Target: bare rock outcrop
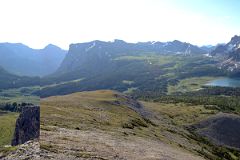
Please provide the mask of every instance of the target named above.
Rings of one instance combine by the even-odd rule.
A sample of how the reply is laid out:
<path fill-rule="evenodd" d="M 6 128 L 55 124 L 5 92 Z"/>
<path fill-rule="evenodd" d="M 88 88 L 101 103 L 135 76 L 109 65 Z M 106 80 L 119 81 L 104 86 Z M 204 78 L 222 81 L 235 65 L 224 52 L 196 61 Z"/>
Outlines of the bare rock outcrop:
<path fill-rule="evenodd" d="M 12 146 L 16 146 L 17 145 L 22 144 L 30 140 L 37 139 L 39 138 L 40 134 L 40 107 L 38 106 L 26 106 L 24 107 L 23 107 L 22 111 L 16 122 L 16 126 L 14 136 L 12 142 Z"/>
<path fill-rule="evenodd" d="M 33 140 L 34 141 L 29 141 L 25 143 L 20 145 L 14 150 L 10 152 L 5 156 L 1 158 L 0 159 L 3 160 L 42 160 L 41 155 L 44 155 L 48 153 L 41 152 L 40 145 L 39 141 Z"/>

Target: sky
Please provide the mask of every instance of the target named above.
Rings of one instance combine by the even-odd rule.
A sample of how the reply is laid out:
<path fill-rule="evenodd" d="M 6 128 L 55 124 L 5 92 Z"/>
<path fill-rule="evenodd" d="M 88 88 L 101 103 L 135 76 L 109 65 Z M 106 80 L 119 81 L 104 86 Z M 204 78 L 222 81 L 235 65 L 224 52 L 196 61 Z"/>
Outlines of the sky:
<path fill-rule="evenodd" d="M 57 45 L 65 49 L 68 49 L 69 44 L 85 42 L 96 40 L 111 41 L 115 39 L 121 39 L 128 42 L 151 41 L 160 41 L 165 42 L 167 41 L 178 40 L 191 43 L 197 45 L 214 45 L 220 43 L 226 43 L 235 35 L 240 35 L 240 10 L 240 0 L 0 0 L 0 42 L 23 43 L 33 48 L 42 48 L 50 43 Z"/>

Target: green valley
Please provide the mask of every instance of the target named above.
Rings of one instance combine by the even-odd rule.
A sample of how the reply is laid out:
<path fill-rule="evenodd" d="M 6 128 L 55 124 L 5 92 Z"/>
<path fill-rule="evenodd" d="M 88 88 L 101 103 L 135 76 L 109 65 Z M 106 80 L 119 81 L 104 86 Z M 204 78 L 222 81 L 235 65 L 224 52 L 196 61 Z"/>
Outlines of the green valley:
<path fill-rule="evenodd" d="M 17 147 L 4 147 L 12 139 L 12 132 L 6 132 L 2 141 L 1 156 L 14 158 L 18 157 L 22 149 L 32 153 L 31 157 L 41 154 L 46 159 L 152 159 L 163 159 L 167 157 L 171 159 L 208 159 L 212 160 L 219 159 L 239 159 L 239 136 L 240 114 L 240 87 L 211 86 L 207 84 L 212 81 L 223 78 L 236 76 L 236 72 L 232 72 L 221 67 L 221 58 L 206 55 L 202 49 L 179 41 L 175 41 L 165 44 L 160 43 L 155 46 L 149 43 L 127 43 L 123 41 L 106 42 L 100 41 L 87 42 L 89 43 L 71 44 L 68 53 L 58 69 L 52 74 L 42 77 L 26 77 L 16 76 L 5 72 L 9 86 L 3 87 L 0 92 L 0 109 L 4 112 L 5 120 L 4 131 L 13 128 L 16 117 L 26 105 L 40 105 L 41 114 L 40 119 L 40 141 L 31 141 Z M 190 47 L 195 51 L 190 53 L 185 51 Z M 15 83 L 16 78 L 20 83 L 17 87 Z M 29 149 L 40 147 L 38 151 Z"/>

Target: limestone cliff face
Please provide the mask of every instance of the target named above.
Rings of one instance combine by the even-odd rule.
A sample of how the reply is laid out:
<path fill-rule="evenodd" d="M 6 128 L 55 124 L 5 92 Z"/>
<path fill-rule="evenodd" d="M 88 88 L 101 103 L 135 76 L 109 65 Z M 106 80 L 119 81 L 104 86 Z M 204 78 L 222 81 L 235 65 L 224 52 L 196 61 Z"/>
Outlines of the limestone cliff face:
<path fill-rule="evenodd" d="M 24 107 L 23 107 L 22 111 L 19 117 L 16 122 L 16 126 L 14 136 L 12 141 L 12 145 L 14 146 L 25 143 L 26 142 L 33 139 L 39 138 L 40 132 L 40 107 L 38 106 L 26 106 Z"/>

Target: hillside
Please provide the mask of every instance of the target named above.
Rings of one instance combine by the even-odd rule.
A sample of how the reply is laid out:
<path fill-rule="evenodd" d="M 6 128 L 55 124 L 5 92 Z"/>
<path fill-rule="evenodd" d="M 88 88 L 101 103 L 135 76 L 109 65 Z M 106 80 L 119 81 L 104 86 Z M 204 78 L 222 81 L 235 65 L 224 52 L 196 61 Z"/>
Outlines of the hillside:
<path fill-rule="evenodd" d="M 42 89 L 40 93 L 38 93 L 41 97 L 45 97 L 53 95 L 60 95 L 67 94 L 79 91 L 85 91 L 103 89 L 110 89 L 136 94 L 155 96 L 166 94 L 168 91 L 168 85 L 176 85 L 180 80 L 193 77 L 211 76 L 212 77 L 223 76 L 225 73 L 218 69 L 215 60 L 202 55 L 187 56 L 183 55 L 162 55 L 150 54 L 152 55 L 144 54 L 146 55 L 126 56 L 122 56 L 114 58 L 106 58 L 92 62 L 92 59 L 85 59 L 87 62 L 77 69 L 77 70 L 59 75 L 54 75 L 41 79 L 41 83 Z"/>
<path fill-rule="evenodd" d="M 155 133 L 154 125 L 149 120 L 145 119 L 137 112 L 128 107 L 128 99 L 123 97 L 118 93 L 110 91 L 95 91 L 93 92 L 87 92 L 77 93 L 60 97 L 49 97 L 51 98 L 41 100 L 41 131 L 41 149 L 48 151 L 47 154 L 46 159 L 50 159 L 52 157 L 57 157 L 61 159 L 79 159 L 84 158 L 89 159 L 93 158 L 100 159 L 147 159 L 154 155 L 155 159 L 166 157 L 189 159 L 201 159 L 201 158 L 168 144 L 161 140 L 160 135 L 153 136 L 160 133 Z M 73 149 L 69 144 L 74 147 Z"/>
<path fill-rule="evenodd" d="M 19 43 L 0 43 L 0 54 L 1 58 L 0 61 L 0 65 L 6 69 L 8 71 L 14 74 L 20 75 L 31 76 L 42 76 L 47 75 L 54 72 L 59 66 L 64 58 L 66 54 L 66 51 L 58 47 L 53 45 L 49 45 L 42 49 L 33 49 L 23 44 Z"/>
<path fill-rule="evenodd" d="M 206 108 L 202 105 L 194 105 L 182 103 L 178 103 L 142 102 L 140 103 L 120 93 L 108 90 L 98 90 L 100 91 L 82 92 L 61 96 L 50 97 L 41 100 L 41 138 L 40 145 L 45 159 L 51 159 L 52 157 L 60 159 L 155 159 L 211 159 L 216 159 L 220 157 L 224 154 L 224 157 L 235 157 L 234 152 L 227 149 L 222 150 L 207 140 L 203 140 L 188 130 L 185 126 L 190 126 L 208 118 L 209 117 L 218 113 L 219 111 L 215 109 Z M 137 110 L 140 105 L 145 114 Z"/>
<path fill-rule="evenodd" d="M 4 70 L 1 66 L 0 69 L 0 89 L 5 89 L 16 88 L 30 86 L 39 85 L 40 83 L 40 78 L 38 77 L 34 77 L 18 76 L 8 73 L 5 69 Z"/>

